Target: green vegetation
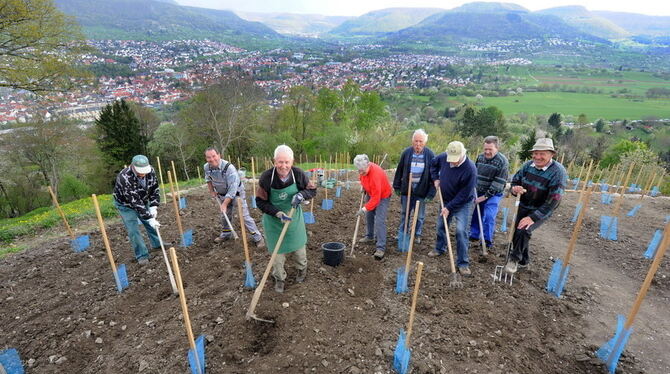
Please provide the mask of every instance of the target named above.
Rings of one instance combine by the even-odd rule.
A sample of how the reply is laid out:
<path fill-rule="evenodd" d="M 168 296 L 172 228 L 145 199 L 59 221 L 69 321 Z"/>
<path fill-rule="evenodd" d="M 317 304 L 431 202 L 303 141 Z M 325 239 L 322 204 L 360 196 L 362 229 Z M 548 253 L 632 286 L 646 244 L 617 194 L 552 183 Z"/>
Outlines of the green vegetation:
<path fill-rule="evenodd" d="M 373 11 L 365 14 L 361 16 L 344 22 L 328 32 L 329 35 L 342 36 L 362 36 L 379 35 L 388 32 L 397 31 L 417 24 L 426 18 L 444 10 L 436 8 L 389 8 Z"/>

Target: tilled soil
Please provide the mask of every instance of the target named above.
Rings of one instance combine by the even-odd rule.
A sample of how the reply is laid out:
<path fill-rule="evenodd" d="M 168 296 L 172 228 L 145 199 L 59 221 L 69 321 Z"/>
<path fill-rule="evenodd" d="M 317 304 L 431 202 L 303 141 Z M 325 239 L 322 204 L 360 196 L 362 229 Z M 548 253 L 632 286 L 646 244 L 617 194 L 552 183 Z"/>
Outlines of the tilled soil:
<path fill-rule="evenodd" d="M 580 236 L 565 294 L 560 300 L 544 291 L 553 258 L 563 256 L 573 229 L 571 219 L 577 195 L 569 192 L 555 216 L 533 235 L 531 270 L 518 273 L 513 285 L 493 284 L 491 274 L 496 264 L 503 265 L 506 239 L 498 232 L 495 253 L 482 257 L 477 242 L 471 245 L 472 277 L 463 278 L 464 288 L 452 288 L 448 257 L 428 258 L 427 254 L 434 246 L 438 204 L 432 201 L 428 208 L 422 243 L 413 247 L 413 263 L 423 261 L 425 265 L 411 343 L 413 373 L 602 373 L 606 369 L 592 353 L 614 333 L 616 314 L 627 314 L 650 264 L 642 255 L 655 229 L 662 228 L 664 216 L 670 213 L 670 203 L 664 198 L 646 198 L 636 218 L 621 218 L 618 242 L 598 238 L 599 215 L 611 208 L 594 201 Z M 244 289 L 244 259 L 241 242 L 212 243 L 220 229 L 216 208 L 202 187 L 191 191 L 181 217 L 185 228 L 194 230 L 194 245 L 177 250 L 194 333 L 207 335 L 207 368 L 209 373 L 390 373 L 399 329 L 407 326 L 412 294 L 395 294 L 396 268 L 404 265 L 406 254 L 396 251 L 395 233 L 399 220 L 399 199 L 394 196 L 389 213 L 387 255 L 383 261 L 373 260 L 374 245 L 356 244 L 355 257 L 347 257 L 341 267 L 323 265 L 321 244 L 334 241 L 346 243 L 349 255 L 360 195 L 359 187 L 354 184 L 334 200 L 334 210 L 320 210 L 321 191 L 315 202 L 316 224 L 309 225 L 308 260 L 309 271 L 306 283 L 296 284 L 290 256 L 287 265 L 288 276 L 285 294 L 276 294 L 269 279 L 256 310 L 257 316 L 274 320 L 274 324 L 244 320 L 254 290 Z M 65 237 L 0 260 L 0 348 L 17 347 L 29 373 L 188 373 L 188 346 L 178 299 L 172 294 L 161 252 L 155 252 L 149 266 L 141 267 L 135 262 L 122 224 L 106 227 L 117 262 L 126 264 L 131 287 L 118 294 L 99 231 L 90 232 L 92 245 L 86 252 L 74 253 Z M 670 373 L 670 335 L 667 323 L 669 268 L 666 261 L 660 268 L 637 321 L 634 332 L 618 367 L 621 373 Z M 165 242 L 178 243 L 178 232 L 170 203 L 159 210 Z M 254 274 L 260 280 L 270 254 L 251 245 Z M 622 217 L 638 201 L 627 198 L 622 207 Z M 413 265 L 408 286 L 412 290 L 415 277 Z M 259 210 L 251 213 L 260 222 Z M 366 231 L 362 222 L 358 236 Z"/>

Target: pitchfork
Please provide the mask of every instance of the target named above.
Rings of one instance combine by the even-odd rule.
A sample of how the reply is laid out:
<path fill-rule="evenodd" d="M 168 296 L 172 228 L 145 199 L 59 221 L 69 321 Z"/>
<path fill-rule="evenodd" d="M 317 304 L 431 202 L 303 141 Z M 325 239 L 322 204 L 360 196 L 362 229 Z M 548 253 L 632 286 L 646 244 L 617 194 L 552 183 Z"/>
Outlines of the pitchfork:
<path fill-rule="evenodd" d="M 515 202 L 515 208 L 512 220 L 511 228 L 509 231 L 508 242 L 508 248 L 505 263 L 506 264 L 509 260 L 510 255 L 512 250 L 513 242 L 513 238 L 517 227 L 516 220 L 518 212 L 520 202 L 520 198 L 522 194 L 526 192 L 525 188 L 523 191 L 517 194 Z M 507 283 L 512 286 L 514 275 L 513 273 L 508 273 L 504 271 L 504 265 L 497 265 L 492 275 L 494 284 L 497 281 Z"/>

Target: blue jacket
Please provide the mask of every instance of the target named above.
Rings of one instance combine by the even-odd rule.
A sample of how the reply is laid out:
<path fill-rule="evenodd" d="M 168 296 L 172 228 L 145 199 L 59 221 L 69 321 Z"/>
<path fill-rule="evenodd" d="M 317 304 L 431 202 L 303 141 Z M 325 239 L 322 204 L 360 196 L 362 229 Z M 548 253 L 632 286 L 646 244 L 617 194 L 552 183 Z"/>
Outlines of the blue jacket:
<path fill-rule="evenodd" d="M 432 150 L 425 146 L 423 151 L 425 166 L 423 173 L 415 189 L 412 190 L 412 195 L 421 198 L 427 198 L 431 199 L 435 196 L 436 192 L 430 173 L 430 168 L 435 156 Z M 408 187 L 408 178 L 411 166 L 412 156 L 414 151 L 412 147 L 408 147 L 403 152 L 396 169 L 392 186 L 395 191 L 399 191 L 401 195 L 407 195 Z"/>
<path fill-rule="evenodd" d="M 445 206 L 450 212 L 457 211 L 467 204 L 475 199 L 475 189 L 477 182 L 477 170 L 474 163 L 466 157 L 464 161 L 460 166 L 452 168 L 446 160 L 447 156 L 445 152 L 434 158 L 431 168 L 431 178 L 434 180 L 440 180 L 440 191 L 444 200 Z"/>

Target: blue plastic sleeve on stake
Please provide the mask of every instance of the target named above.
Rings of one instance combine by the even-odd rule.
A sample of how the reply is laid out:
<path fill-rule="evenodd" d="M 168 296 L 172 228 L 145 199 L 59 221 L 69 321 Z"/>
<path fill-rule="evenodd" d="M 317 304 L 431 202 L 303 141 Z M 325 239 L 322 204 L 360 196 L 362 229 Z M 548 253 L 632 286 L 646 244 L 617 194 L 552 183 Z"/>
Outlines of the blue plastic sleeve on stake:
<path fill-rule="evenodd" d="M 600 225 L 600 236 L 603 238 L 607 238 L 607 231 L 612 217 L 608 216 L 601 216 Z"/>
<path fill-rule="evenodd" d="M 560 277 L 560 273 L 562 268 L 562 259 L 557 259 L 553 265 L 547 281 L 546 289 L 548 293 L 553 293 L 557 287 L 558 279 Z"/>
<path fill-rule="evenodd" d="M 187 205 L 186 198 L 184 197 L 180 197 L 179 200 L 179 209 L 186 209 Z"/>
<path fill-rule="evenodd" d="M 187 247 L 193 244 L 193 230 L 189 229 L 190 230 L 185 231 L 182 236 L 182 245 L 183 247 Z"/>
<path fill-rule="evenodd" d="M 120 264 L 117 268 L 117 276 L 118 282 L 117 286 L 118 292 L 122 292 L 125 289 L 129 287 L 129 282 L 127 277 L 127 273 L 125 264 Z"/>
<path fill-rule="evenodd" d="M 198 361 L 196 362 L 194 353 L 192 349 L 189 349 L 188 356 L 189 365 L 191 369 L 191 374 L 205 374 L 205 346 L 204 342 L 205 336 L 201 335 L 196 339 L 195 343 Z M 200 370 L 198 370 L 198 362 L 200 367 Z"/>
<path fill-rule="evenodd" d="M 252 208 L 256 209 L 257 207 L 256 200 L 254 196 L 251 200 L 251 204 Z"/>
<path fill-rule="evenodd" d="M 627 214 L 628 217 L 634 217 L 641 207 L 641 204 L 637 204 L 639 205 L 635 205 Z"/>
<path fill-rule="evenodd" d="M 592 186 L 593 185 L 593 181 L 591 180 L 590 179 L 587 183 L 587 188 Z"/>
<path fill-rule="evenodd" d="M 656 251 L 658 248 L 660 241 L 662 237 L 662 231 L 657 229 L 653 235 L 653 236 L 644 254 L 644 257 L 648 259 L 652 259 L 655 255 Z"/>
<path fill-rule="evenodd" d="M 507 232 L 507 221 L 509 210 L 509 208 L 505 207 L 503 207 L 503 217 L 501 225 L 500 231 L 504 233 Z"/>
<path fill-rule="evenodd" d="M 74 239 L 71 244 L 74 251 L 78 253 L 86 250 L 90 245 L 90 237 L 87 235 L 83 235 Z"/>
<path fill-rule="evenodd" d="M 256 281 L 253 274 L 251 263 L 245 261 L 245 282 L 244 287 L 248 288 L 252 288 L 252 289 L 256 287 Z"/>
<path fill-rule="evenodd" d="M 576 177 L 573 181 L 573 188 L 571 189 L 576 190 L 577 190 L 579 182 L 579 179 L 577 178 Z"/>
<path fill-rule="evenodd" d="M 394 362 L 393 366 L 396 371 L 401 374 L 405 374 L 408 372 L 409 364 L 411 353 L 409 349 L 405 344 L 406 340 L 406 336 L 405 331 L 401 328 L 398 339 L 394 353 Z"/>
<path fill-rule="evenodd" d="M 571 220 L 571 222 L 576 222 L 577 219 L 582 208 L 582 203 L 578 203 L 575 208 L 575 210 L 573 216 Z"/>
<path fill-rule="evenodd" d="M 563 269 L 562 277 L 559 273 L 559 278 L 557 286 L 555 293 L 556 297 L 560 297 L 565 286 L 570 269 L 570 265 L 566 265 L 564 271 Z"/>
<path fill-rule="evenodd" d="M 606 237 L 607 239 L 615 241 L 617 240 L 618 224 L 618 217 L 614 216 L 616 217 L 611 217 L 611 221 L 609 225 L 607 230 Z"/>
<path fill-rule="evenodd" d="M 665 223 L 670 222 L 670 215 L 666 215 L 664 222 Z"/>
<path fill-rule="evenodd" d="M 397 279 L 395 292 L 399 294 L 402 293 L 408 292 L 407 279 L 407 274 L 404 267 L 401 267 L 396 270 L 397 274 Z"/>
<path fill-rule="evenodd" d="M 20 356 L 17 350 L 13 348 L 9 348 L 0 352 L 0 369 L 4 369 L 7 374 L 25 374 L 25 373 Z"/>
<path fill-rule="evenodd" d="M 336 191 L 335 197 L 340 198 L 341 196 L 341 192 L 342 188 L 341 186 L 337 186 Z"/>
<path fill-rule="evenodd" d="M 606 343 L 596 352 L 596 356 L 602 360 L 606 365 L 610 373 L 614 374 L 621 354 L 622 353 L 633 330 L 632 328 L 628 329 L 624 329 L 625 319 L 624 315 L 617 315 L 617 328 L 614 337 Z"/>

